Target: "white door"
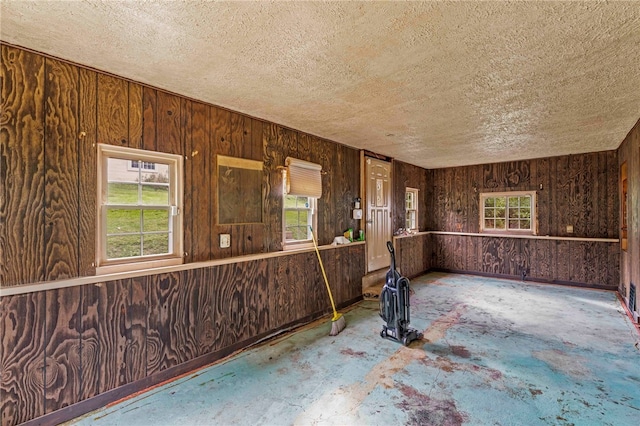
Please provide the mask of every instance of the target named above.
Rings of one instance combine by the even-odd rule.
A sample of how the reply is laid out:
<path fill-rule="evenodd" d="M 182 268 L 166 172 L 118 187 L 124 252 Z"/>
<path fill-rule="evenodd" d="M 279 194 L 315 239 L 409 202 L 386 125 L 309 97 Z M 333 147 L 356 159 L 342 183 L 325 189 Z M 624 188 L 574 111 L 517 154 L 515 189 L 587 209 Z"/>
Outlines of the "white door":
<path fill-rule="evenodd" d="M 390 266 L 390 255 L 386 246 L 386 242 L 392 239 L 391 218 L 391 163 L 371 158 L 366 158 L 365 172 L 367 177 L 366 192 L 366 221 L 367 267 L 368 272 L 384 268 Z"/>

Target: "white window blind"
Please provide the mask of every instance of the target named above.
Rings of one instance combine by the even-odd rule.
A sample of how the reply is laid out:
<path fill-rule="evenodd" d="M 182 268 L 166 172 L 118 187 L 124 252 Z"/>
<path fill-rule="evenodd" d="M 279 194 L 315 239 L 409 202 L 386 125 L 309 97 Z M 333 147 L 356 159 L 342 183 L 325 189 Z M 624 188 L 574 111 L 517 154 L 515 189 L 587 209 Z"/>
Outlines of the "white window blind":
<path fill-rule="evenodd" d="M 286 178 L 286 191 L 288 195 L 303 196 L 316 198 L 320 198 L 322 194 L 321 173 L 321 166 L 317 164 L 289 157 L 285 159 L 285 165 L 287 169 Z"/>

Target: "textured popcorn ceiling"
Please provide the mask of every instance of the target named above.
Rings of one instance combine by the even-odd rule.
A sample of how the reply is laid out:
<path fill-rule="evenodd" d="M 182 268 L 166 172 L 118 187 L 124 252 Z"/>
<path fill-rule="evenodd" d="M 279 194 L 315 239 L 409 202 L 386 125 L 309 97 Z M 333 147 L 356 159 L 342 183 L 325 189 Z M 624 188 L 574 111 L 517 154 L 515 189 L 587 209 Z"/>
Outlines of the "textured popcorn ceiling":
<path fill-rule="evenodd" d="M 1 40 L 43 52 L 356 147 L 365 148 L 416 165 L 432 168 L 616 149 L 640 116 L 640 2 L 323 2 L 91 1 L 1 1 Z"/>

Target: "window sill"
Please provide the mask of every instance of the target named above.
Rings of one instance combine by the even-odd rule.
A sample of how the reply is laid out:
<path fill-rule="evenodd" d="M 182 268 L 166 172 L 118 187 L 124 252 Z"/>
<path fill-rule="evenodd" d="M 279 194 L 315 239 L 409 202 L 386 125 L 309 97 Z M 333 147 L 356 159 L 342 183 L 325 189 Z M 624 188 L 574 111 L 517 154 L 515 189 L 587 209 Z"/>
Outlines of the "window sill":
<path fill-rule="evenodd" d="M 169 259 L 147 260 L 137 262 L 116 264 L 99 266 L 96 269 L 96 275 L 102 275 L 123 272 L 150 270 L 156 268 L 179 265 L 183 263 L 183 258 L 171 258 Z"/>

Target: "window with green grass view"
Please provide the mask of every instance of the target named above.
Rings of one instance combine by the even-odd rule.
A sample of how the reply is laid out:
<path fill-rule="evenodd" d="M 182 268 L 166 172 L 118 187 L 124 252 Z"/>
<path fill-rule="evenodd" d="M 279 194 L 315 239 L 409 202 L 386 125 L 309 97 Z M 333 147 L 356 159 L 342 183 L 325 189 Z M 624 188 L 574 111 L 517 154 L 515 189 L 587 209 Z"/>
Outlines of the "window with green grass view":
<path fill-rule="evenodd" d="M 481 211 L 481 231 L 499 231 L 514 232 L 535 233 L 535 192 L 513 192 L 511 193 L 484 193 L 480 195 Z"/>
<path fill-rule="evenodd" d="M 289 195 L 284 196 L 284 221 L 285 243 L 306 242 L 311 241 L 311 236 L 309 226 L 313 227 L 312 219 L 313 219 L 315 199 L 312 197 Z"/>
<path fill-rule="evenodd" d="M 100 145 L 99 230 L 98 266 L 142 261 L 181 258 L 182 222 L 180 213 L 182 194 L 179 176 L 181 176 L 182 160 L 181 156 L 104 145 Z"/>

